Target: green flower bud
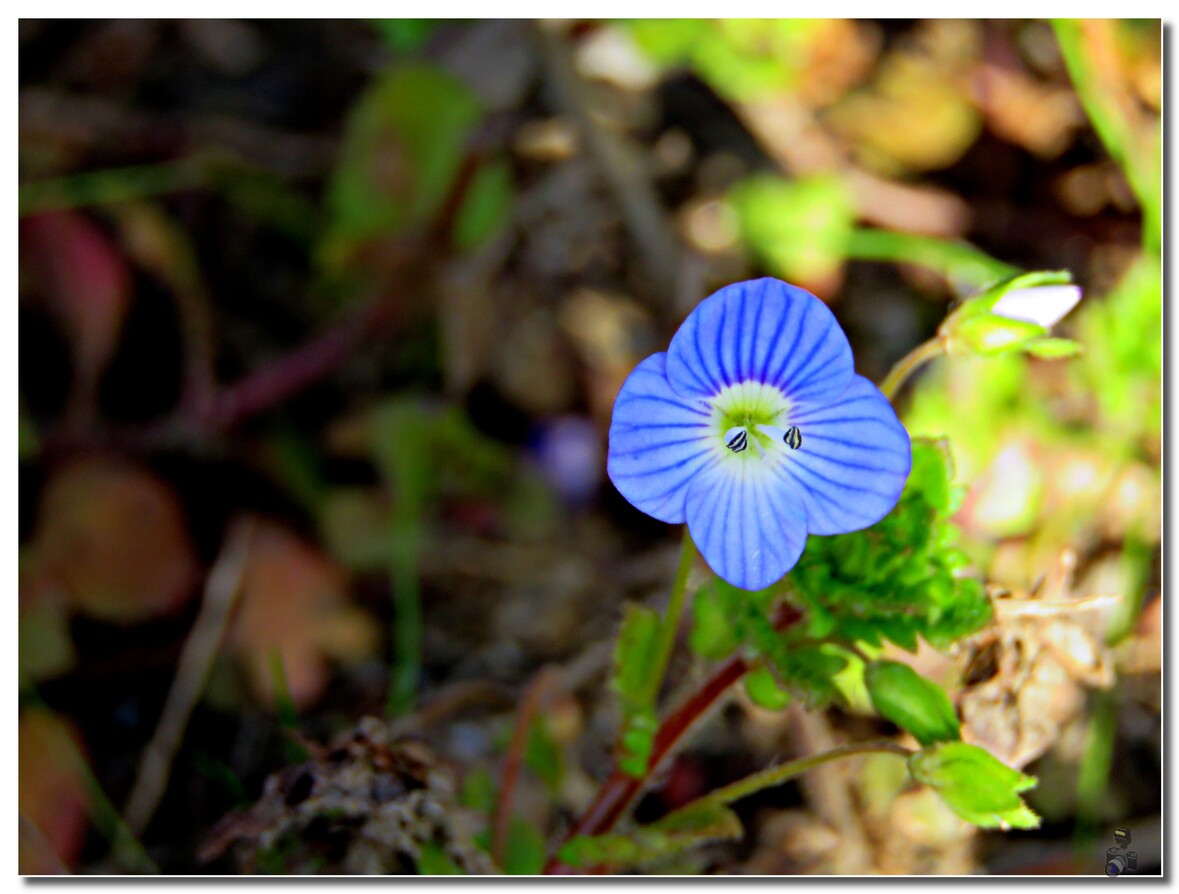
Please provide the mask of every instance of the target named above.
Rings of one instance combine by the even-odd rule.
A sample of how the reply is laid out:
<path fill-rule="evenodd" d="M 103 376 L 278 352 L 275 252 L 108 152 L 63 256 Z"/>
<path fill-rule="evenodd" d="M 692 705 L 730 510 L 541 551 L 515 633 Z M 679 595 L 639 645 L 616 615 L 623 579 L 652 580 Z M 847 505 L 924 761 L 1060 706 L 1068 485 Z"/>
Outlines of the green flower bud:
<path fill-rule="evenodd" d="M 954 708 L 945 692 L 935 683 L 921 676 L 906 664 L 890 661 L 872 661 L 865 670 L 865 682 L 875 708 L 880 715 L 910 733 L 924 746 L 940 741 L 959 740 L 959 721 Z"/>
<path fill-rule="evenodd" d="M 934 789 L 950 808 L 962 818 L 983 828 L 1037 828 L 1041 820 L 1023 801 L 1018 793 L 1036 785 L 1037 780 L 1005 765 L 982 748 L 961 742 L 943 742 L 928 747 L 909 758 L 909 768 L 915 780 Z"/>
<path fill-rule="evenodd" d="M 1077 352 L 1067 340 L 1049 338 L 1049 330 L 1077 304 L 1082 296 L 1080 288 L 1072 284 L 1068 271 L 1038 271 L 1018 275 L 991 286 L 968 299 L 946 318 L 938 332 L 948 353 L 982 356 L 991 356 L 1017 350 L 1027 350 L 1042 357 L 1068 357 Z"/>

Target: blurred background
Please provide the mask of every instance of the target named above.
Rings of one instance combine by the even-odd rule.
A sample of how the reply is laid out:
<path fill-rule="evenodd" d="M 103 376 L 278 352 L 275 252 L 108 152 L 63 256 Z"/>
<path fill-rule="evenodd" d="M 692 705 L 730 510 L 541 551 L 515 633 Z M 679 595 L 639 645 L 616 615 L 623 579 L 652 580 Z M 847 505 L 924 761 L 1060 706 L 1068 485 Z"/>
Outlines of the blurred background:
<path fill-rule="evenodd" d="M 448 871 L 432 851 L 410 860 L 399 836 L 486 840 L 518 701 L 542 672 L 562 681 L 528 738 L 503 869 L 533 873 L 610 768 L 617 716 L 602 680 L 624 601 L 664 599 L 676 563 L 678 532 L 633 510 L 605 479 L 606 432 L 616 390 L 638 360 L 663 347 L 693 304 L 723 284 L 768 273 L 805 287 L 827 301 L 850 336 L 859 372 L 877 381 L 971 290 L 1018 269 L 1070 269 L 1086 297 L 1057 330 L 1083 343 L 1076 359 L 937 359 L 905 391 L 899 409 L 912 434 L 948 436 L 967 497 L 956 521 L 996 601 L 996 623 L 959 652 L 906 657 L 955 697 L 967 736 L 1041 779 L 1028 801 L 1045 819 L 1036 833 L 979 833 L 868 761 L 741 801 L 745 839 L 696 851 L 665 871 L 701 873 L 1101 873 L 1114 824 L 1131 827 L 1142 872 L 1158 871 L 1160 832 L 1161 30 L 1158 21 L 336 21 L 21 21 L 19 34 L 20 286 L 20 867 L 22 872 L 179 872 Z M 766 712 L 740 697 L 702 728 L 636 815 L 645 821 L 773 760 L 884 729 L 869 711 Z M 409 793 L 419 800 L 377 847 L 329 817 Z M 308 820 L 309 755 L 342 800 Z M 371 768 L 393 764 L 402 786 L 370 793 Z M 672 679 L 695 680 L 703 670 L 684 656 Z M 478 844 L 457 869 L 488 869 Z"/>

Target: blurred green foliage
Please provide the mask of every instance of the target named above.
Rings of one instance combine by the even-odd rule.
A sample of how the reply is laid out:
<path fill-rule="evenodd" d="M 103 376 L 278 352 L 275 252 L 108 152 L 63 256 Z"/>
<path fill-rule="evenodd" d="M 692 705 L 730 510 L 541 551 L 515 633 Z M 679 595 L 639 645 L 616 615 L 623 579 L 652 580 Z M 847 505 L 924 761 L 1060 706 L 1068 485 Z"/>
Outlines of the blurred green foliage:
<path fill-rule="evenodd" d="M 687 64 L 724 97 L 735 100 L 749 100 L 791 91 L 797 84 L 811 35 L 822 25 L 820 20 L 796 19 L 655 19 L 622 22 L 642 49 L 657 63 L 666 66 Z"/>
<path fill-rule="evenodd" d="M 737 213 L 743 236 L 770 273 L 789 282 L 809 282 L 824 278 L 838 271 L 846 258 L 856 213 L 850 192 L 838 176 L 830 175 L 791 180 L 771 175 L 759 175 L 739 183 L 731 192 L 729 198 Z"/>
<path fill-rule="evenodd" d="M 486 112 L 474 93 L 456 78 L 429 63 L 407 62 L 387 67 L 351 108 L 337 167 L 329 181 L 326 199 L 328 221 L 318 249 L 319 260 L 327 271 L 347 271 L 358 247 L 377 238 L 384 240 L 411 231 L 420 233 L 437 222 L 465 164 L 473 155 L 473 140 Z M 506 162 L 497 161 L 478 167 L 462 196 L 462 203 L 455 211 L 452 239 L 460 249 L 473 248 L 505 222 L 514 195 Z"/>

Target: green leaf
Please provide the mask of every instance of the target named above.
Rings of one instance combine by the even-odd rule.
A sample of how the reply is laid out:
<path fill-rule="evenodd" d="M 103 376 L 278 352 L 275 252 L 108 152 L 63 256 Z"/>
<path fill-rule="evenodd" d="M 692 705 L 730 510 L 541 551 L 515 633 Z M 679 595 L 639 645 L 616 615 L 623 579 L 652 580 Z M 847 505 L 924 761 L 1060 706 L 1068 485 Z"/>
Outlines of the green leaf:
<path fill-rule="evenodd" d="M 836 647 L 827 645 L 813 645 L 803 646 L 786 644 L 774 658 L 774 669 L 778 671 L 779 678 L 790 691 L 802 699 L 808 708 L 814 709 L 830 702 L 840 695 L 833 679 L 849 664 L 846 655 Z"/>
<path fill-rule="evenodd" d="M 1007 766 L 980 747 L 960 742 L 944 742 L 926 748 L 909 759 L 910 770 L 915 780 L 934 789 L 950 808 L 962 818 L 983 828 L 1037 828 L 1040 823 L 1039 817 L 1026 806 L 1019 793 L 1036 785 L 1036 779 Z"/>
<path fill-rule="evenodd" d="M 502 228 L 510 217 L 513 194 L 511 172 L 506 161 L 500 160 L 482 167 L 472 180 L 455 220 L 453 235 L 455 244 L 459 249 L 468 250 L 475 248 Z"/>
<path fill-rule="evenodd" d="M 478 767 L 470 771 L 464 779 L 460 793 L 459 800 L 462 806 L 490 815 L 494 809 L 496 798 L 496 784 L 487 768 Z"/>
<path fill-rule="evenodd" d="M 390 48 L 399 53 L 409 53 L 421 48 L 440 22 L 433 19 L 379 19 L 371 23 Z"/>
<path fill-rule="evenodd" d="M 791 700 L 790 693 L 779 684 L 770 670 L 764 667 L 760 667 L 746 675 L 744 679 L 745 690 L 750 699 L 757 705 L 768 710 L 780 710 L 788 705 Z"/>
<path fill-rule="evenodd" d="M 791 180 L 765 175 L 760 175 L 740 183 L 731 193 L 730 200 L 736 210 L 742 231 L 753 250 L 763 259 L 771 273 L 790 281 L 811 281 L 831 275 L 843 264 L 856 212 L 853 200 L 845 184 L 838 178 L 829 176 L 815 177 L 803 180 Z"/>
<path fill-rule="evenodd" d="M 960 740 L 959 721 L 952 703 L 941 687 L 920 675 L 909 666 L 898 662 L 879 660 L 870 663 L 865 670 L 865 682 L 875 708 L 880 715 L 910 733 L 924 746 L 939 741 Z"/>
<path fill-rule="evenodd" d="M 421 847 L 417 868 L 420 875 L 465 875 L 461 869 L 445 852 L 442 847 L 432 842 L 426 842 Z"/>
<path fill-rule="evenodd" d="M 737 649 L 741 641 L 729 617 L 726 595 L 717 586 L 707 585 L 699 590 L 692 603 L 693 625 L 689 638 L 689 646 L 694 653 L 705 659 L 716 660 L 727 658 Z"/>
<path fill-rule="evenodd" d="M 620 743 L 623 749 L 618 763 L 625 773 L 638 777 L 645 773 L 652 750 L 657 723 L 651 698 L 654 687 L 652 678 L 657 673 L 660 618 L 651 609 L 631 603 L 626 606 L 624 618 L 615 647 L 611 687 L 619 698 L 623 716 Z"/>
<path fill-rule="evenodd" d="M 408 227 L 423 226 L 435 216 L 461 164 L 466 145 L 483 113 L 479 102 L 464 84 L 437 68 L 422 64 L 407 64 L 385 70 L 354 105 L 348 120 L 339 164 L 330 181 L 327 196 L 329 226 L 320 249 L 321 261 L 330 267 L 346 262 L 356 245 L 377 236 L 394 234 Z"/>
<path fill-rule="evenodd" d="M 531 824 L 518 818 L 513 818 L 510 824 L 502 869 L 509 875 L 538 875 L 542 872 L 546 859 L 546 841 L 541 832 Z"/>
<path fill-rule="evenodd" d="M 713 841 L 739 838 L 743 831 L 737 815 L 725 806 L 707 803 L 675 812 L 654 824 L 638 828 L 629 834 L 610 834 L 598 836 L 576 836 L 564 844 L 559 852 L 559 858 L 565 863 L 576 868 L 607 866 L 615 869 L 640 866 L 677 855 L 693 847 Z"/>
<path fill-rule="evenodd" d="M 641 707 L 647 704 L 651 686 L 650 681 L 658 660 L 658 638 L 660 619 L 652 609 L 629 602 L 625 607 L 623 621 L 614 650 L 612 688 L 626 708 Z"/>

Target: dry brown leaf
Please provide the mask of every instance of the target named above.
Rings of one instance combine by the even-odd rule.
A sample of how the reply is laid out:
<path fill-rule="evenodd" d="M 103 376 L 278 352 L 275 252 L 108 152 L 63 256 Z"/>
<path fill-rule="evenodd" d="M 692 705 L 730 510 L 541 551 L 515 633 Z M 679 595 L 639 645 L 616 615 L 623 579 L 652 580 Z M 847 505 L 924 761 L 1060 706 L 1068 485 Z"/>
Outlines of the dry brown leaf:
<path fill-rule="evenodd" d="M 179 499 L 169 485 L 149 471 L 124 460 L 92 457 L 72 462 L 53 475 L 42 496 L 32 550 L 29 586 L 49 589 L 77 611 L 100 620 L 117 623 L 133 623 L 175 611 L 193 594 L 200 571 Z"/>
<path fill-rule="evenodd" d="M 329 659 L 356 661 L 369 656 L 377 646 L 380 634 L 372 617 L 349 601 L 348 579 L 344 571 L 317 548 L 276 523 L 262 520 L 257 526 L 242 582 L 237 612 L 227 641 L 244 663 L 252 689 L 265 704 L 274 705 L 274 683 L 271 654 L 278 650 L 292 699 L 297 707 L 307 707 L 321 695 L 330 677 Z"/>
<path fill-rule="evenodd" d="M 1075 556 L 1067 550 L 1047 579 L 1030 593 L 1004 591 L 993 596 L 995 619 L 992 625 L 959 646 L 965 650 L 964 688 L 958 699 L 963 739 L 982 746 L 1011 767 L 1022 768 L 1052 747 L 1063 729 L 1085 706 L 1085 688 L 1109 688 L 1114 682 L 1113 662 L 1095 623 L 1120 597 L 1110 596 L 1076 597 L 1071 590 Z"/>

